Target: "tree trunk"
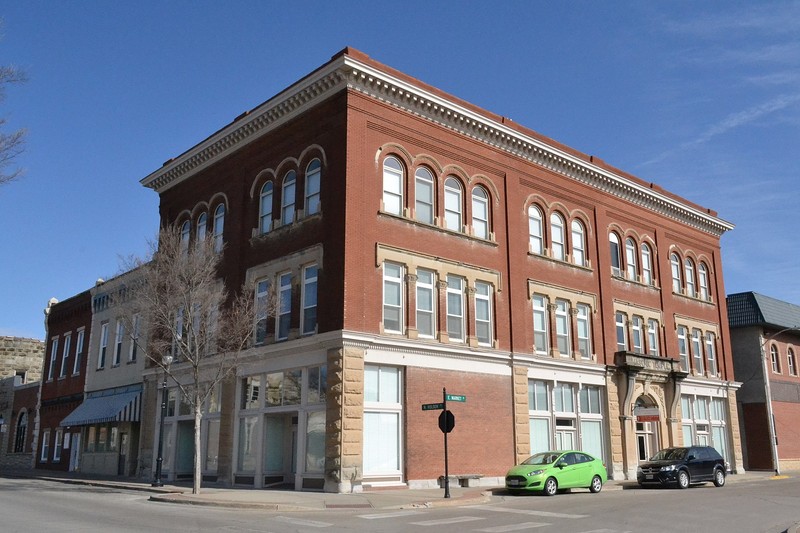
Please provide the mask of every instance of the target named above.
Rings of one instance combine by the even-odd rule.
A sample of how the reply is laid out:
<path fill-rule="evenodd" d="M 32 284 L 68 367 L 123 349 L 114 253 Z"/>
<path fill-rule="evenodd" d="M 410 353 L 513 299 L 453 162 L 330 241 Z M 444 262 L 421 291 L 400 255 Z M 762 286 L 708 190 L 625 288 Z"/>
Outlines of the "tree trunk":
<path fill-rule="evenodd" d="M 202 478 L 201 467 L 201 435 L 202 404 L 198 398 L 196 398 L 194 403 L 194 461 L 193 494 L 199 494 L 200 492 Z"/>

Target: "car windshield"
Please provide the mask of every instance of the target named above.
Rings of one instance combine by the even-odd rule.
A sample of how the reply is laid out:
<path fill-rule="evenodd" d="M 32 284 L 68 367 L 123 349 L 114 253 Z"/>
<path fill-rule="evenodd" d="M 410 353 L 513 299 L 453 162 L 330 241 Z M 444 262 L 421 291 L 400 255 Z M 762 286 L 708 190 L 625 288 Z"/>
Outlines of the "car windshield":
<path fill-rule="evenodd" d="M 561 452 L 542 452 L 534 455 L 525 460 L 522 464 L 527 465 L 544 465 L 553 463 L 561 456 Z"/>
<path fill-rule="evenodd" d="M 670 448 L 661 450 L 654 455 L 651 460 L 655 461 L 668 460 L 683 460 L 686 456 L 687 452 L 687 448 Z"/>

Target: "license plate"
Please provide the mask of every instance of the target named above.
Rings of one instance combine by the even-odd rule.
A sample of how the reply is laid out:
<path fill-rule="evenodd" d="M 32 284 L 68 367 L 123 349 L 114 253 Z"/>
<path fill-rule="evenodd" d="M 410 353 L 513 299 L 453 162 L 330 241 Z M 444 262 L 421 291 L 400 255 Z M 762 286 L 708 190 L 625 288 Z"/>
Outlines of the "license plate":
<path fill-rule="evenodd" d="M 654 475 L 650 474 L 648 475 L 646 475 L 645 478 L 649 480 L 652 479 L 654 479 Z"/>
<path fill-rule="evenodd" d="M 508 480 L 507 484 L 510 486 L 514 486 L 518 485 L 518 480 Z"/>

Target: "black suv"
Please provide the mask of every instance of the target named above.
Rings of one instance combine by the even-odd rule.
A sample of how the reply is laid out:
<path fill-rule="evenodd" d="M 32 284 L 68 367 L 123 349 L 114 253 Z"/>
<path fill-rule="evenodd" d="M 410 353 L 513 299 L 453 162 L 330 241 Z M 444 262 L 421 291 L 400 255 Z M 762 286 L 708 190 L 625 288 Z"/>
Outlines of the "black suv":
<path fill-rule="evenodd" d="M 688 488 L 690 484 L 712 481 L 716 487 L 724 486 L 727 470 L 725 460 L 713 447 L 703 446 L 663 448 L 646 462 L 639 465 L 637 472 L 637 481 L 641 486 L 654 485 L 675 485 L 682 489 Z"/>

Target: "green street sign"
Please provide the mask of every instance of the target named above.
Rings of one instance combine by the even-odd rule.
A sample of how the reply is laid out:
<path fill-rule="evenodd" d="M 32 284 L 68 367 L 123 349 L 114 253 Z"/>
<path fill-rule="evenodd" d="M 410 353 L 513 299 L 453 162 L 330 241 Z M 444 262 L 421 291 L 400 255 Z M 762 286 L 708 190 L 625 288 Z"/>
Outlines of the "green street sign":
<path fill-rule="evenodd" d="M 442 403 L 432 403 L 430 404 L 422 404 L 422 409 L 423 411 L 434 410 L 439 410 L 444 408 L 444 404 Z"/>
<path fill-rule="evenodd" d="M 445 397 L 447 401 L 464 402 L 466 402 L 466 396 L 462 395 L 456 395 L 446 394 Z"/>

